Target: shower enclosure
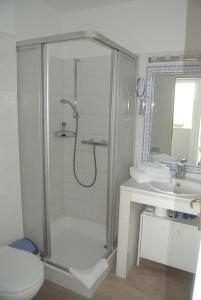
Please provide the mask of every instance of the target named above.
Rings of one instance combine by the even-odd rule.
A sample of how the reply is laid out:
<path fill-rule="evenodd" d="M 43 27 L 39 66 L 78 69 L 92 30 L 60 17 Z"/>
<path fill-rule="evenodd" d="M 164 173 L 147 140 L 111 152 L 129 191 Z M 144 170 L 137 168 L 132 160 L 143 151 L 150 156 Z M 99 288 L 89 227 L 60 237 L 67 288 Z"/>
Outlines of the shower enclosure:
<path fill-rule="evenodd" d="M 136 56 L 98 33 L 92 32 L 79 32 L 75 33 L 18 42 L 18 100 L 21 179 L 24 227 L 24 235 L 39 245 L 48 274 L 48 267 L 52 266 L 55 270 L 63 270 L 68 275 L 72 268 L 82 271 L 91 268 L 103 258 L 107 260 L 115 253 L 117 238 L 119 195 L 119 187 L 129 176 L 129 168 L 132 164 L 134 154 L 133 150 L 136 74 Z M 76 288 L 71 284 L 70 288 L 87 296 L 93 293 L 83 292 L 83 288 Z"/>

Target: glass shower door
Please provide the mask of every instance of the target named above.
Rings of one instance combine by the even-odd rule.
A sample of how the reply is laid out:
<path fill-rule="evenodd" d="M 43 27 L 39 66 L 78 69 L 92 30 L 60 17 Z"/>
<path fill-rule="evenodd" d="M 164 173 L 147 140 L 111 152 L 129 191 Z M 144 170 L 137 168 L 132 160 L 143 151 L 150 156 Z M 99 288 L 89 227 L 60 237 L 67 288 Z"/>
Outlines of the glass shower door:
<path fill-rule="evenodd" d="M 58 265 L 65 269 L 72 267 L 80 269 L 88 269 L 104 256 L 107 250 L 106 239 L 106 225 L 108 193 L 108 165 L 110 118 L 111 72 L 111 50 L 94 43 L 82 40 L 78 41 L 53 43 L 46 45 L 46 88 L 47 92 L 45 108 L 46 146 L 46 200 L 48 243 L 48 260 L 53 264 Z"/>

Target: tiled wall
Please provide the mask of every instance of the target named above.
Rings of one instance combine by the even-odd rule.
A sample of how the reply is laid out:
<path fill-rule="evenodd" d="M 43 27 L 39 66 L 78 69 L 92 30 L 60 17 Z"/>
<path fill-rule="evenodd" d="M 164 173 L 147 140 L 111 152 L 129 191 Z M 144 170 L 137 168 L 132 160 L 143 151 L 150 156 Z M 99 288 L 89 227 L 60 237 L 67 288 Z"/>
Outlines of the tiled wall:
<path fill-rule="evenodd" d="M 61 130 L 60 129 L 61 122 L 64 120 L 64 114 L 62 104 L 60 104 L 60 99 L 63 98 L 64 76 L 64 71 L 63 60 L 59 58 L 51 56 L 49 68 L 49 125 L 50 135 L 49 144 L 50 166 L 49 177 L 50 183 L 49 206 L 49 210 L 50 220 L 53 220 L 60 216 L 63 212 L 64 185 L 64 147 L 63 140 L 55 138 L 55 131 Z"/>
<path fill-rule="evenodd" d="M 99 141 L 103 139 L 108 141 L 109 123 L 110 78 L 110 57 L 94 57 L 90 58 L 83 58 L 77 63 L 78 75 L 78 101 L 77 108 L 80 115 L 79 122 L 79 128 L 78 143 L 76 159 L 76 171 L 79 178 L 84 184 L 88 184 L 93 180 L 94 174 L 94 165 L 92 147 L 87 145 L 82 145 L 80 140 L 90 139 L 92 138 Z M 101 223 L 105 223 L 106 213 L 107 187 L 107 173 L 108 151 L 107 147 L 96 147 L 98 173 L 97 174 L 97 180 L 94 186 L 90 188 L 84 188 L 77 183 L 73 174 L 73 157 L 74 139 L 65 139 L 64 162 L 65 166 L 64 175 L 64 211 L 65 213 L 92 220 Z M 73 75 L 73 65 L 69 66 L 69 62 L 66 61 L 65 66 L 64 89 L 66 97 L 73 101 L 73 83 L 70 88 L 66 84 L 69 80 L 69 76 Z M 70 129 L 75 128 L 75 121 L 72 117 L 72 113 L 67 105 L 65 107 L 65 118 Z"/>
<path fill-rule="evenodd" d="M 68 130 L 75 130 L 75 121 L 70 106 L 66 104 L 64 105 L 59 102 L 60 98 L 64 97 L 73 102 L 74 100 L 74 63 L 72 59 L 68 60 L 52 57 L 50 73 L 52 72 L 50 83 L 50 88 L 51 110 L 54 110 L 50 113 L 51 133 L 51 147 L 50 157 L 52 174 L 51 175 L 52 184 L 51 203 L 51 213 L 52 219 L 59 216 L 62 212 L 67 214 L 105 224 L 106 218 L 107 182 L 107 173 L 108 151 L 107 147 L 96 147 L 98 172 L 96 184 L 90 188 L 85 188 L 80 186 L 75 179 L 73 172 L 73 160 L 74 138 L 59 139 L 55 139 L 54 135 L 54 131 L 59 129 L 62 121 L 66 121 Z M 97 140 L 104 140 L 108 141 L 109 123 L 110 76 L 110 66 L 111 68 L 110 56 L 106 57 L 82 58 L 78 64 L 78 100 L 77 109 L 80 115 L 79 122 L 79 130 L 76 160 L 76 171 L 79 178 L 84 184 L 88 184 L 93 180 L 94 172 L 94 167 L 92 147 L 81 144 L 81 140 L 93 138 Z M 62 206 L 62 197 L 63 199 L 63 209 Z"/>
<path fill-rule="evenodd" d="M 15 37 L 9 34 L 0 31 L 0 246 L 5 244 L 22 236 L 22 225 L 21 202 L 20 184 L 19 163 L 18 127 L 17 118 L 17 98 L 16 75 L 16 48 Z"/>

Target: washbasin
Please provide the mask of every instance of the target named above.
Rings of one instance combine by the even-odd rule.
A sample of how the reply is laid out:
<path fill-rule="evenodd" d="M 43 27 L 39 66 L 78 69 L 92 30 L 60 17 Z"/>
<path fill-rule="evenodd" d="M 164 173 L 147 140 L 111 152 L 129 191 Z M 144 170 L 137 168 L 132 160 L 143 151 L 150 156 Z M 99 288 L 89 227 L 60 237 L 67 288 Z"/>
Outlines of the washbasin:
<path fill-rule="evenodd" d="M 149 185 L 153 190 L 170 195 L 177 195 L 183 197 L 192 197 L 201 196 L 201 184 L 185 179 L 176 179 L 172 178 L 170 182 L 165 183 L 159 182 L 150 182 Z"/>

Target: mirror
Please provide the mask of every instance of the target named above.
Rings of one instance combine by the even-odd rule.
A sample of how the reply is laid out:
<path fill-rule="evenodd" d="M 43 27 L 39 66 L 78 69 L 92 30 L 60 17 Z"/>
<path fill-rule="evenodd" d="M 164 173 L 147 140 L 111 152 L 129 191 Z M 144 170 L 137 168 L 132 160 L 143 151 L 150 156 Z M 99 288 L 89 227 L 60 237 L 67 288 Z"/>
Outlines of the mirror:
<path fill-rule="evenodd" d="M 143 160 L 160 161 L 175 164 L 175 162 L 184 162 L 193 167 L 201 167 L 201 66 L 176 66 L 174 67 L 154 67 L 148 68 L 147 87 L 147 104 L 145 118 L 144 143 Z"/>

